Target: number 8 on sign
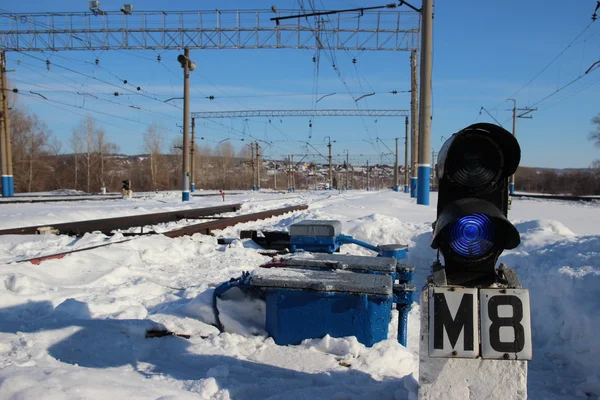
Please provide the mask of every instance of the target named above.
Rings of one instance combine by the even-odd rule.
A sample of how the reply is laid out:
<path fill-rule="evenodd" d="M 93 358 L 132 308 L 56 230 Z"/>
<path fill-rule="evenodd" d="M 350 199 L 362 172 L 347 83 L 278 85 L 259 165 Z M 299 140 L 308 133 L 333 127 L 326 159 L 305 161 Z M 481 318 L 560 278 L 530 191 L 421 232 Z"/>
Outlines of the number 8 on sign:
<path fill-rule="evenodd" d="M 479 293 L 480 301 L 481 347 L 481 356 L 485 359 L 509 359 L 528 360 L 532 358 L 531 328 L 529 302 L 529 291 L 525 289 L 480 289 Z"/>

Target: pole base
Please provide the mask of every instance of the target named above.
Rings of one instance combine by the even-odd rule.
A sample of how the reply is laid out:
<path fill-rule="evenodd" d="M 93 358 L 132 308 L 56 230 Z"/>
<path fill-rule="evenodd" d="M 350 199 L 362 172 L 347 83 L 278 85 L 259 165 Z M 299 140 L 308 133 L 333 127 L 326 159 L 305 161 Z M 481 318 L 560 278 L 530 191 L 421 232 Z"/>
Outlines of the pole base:
<path fill-rule="evenodd" d="M 468 399 L 511 400 L 527 400 L 527 361 L 521 360 L 489 360 L 478 358 L 450 358 L 430 357 L 429 352 L 430 341 L 429 334 L 430 312 L 428 291 L 430 286 L 426 286 L 421 293 L 421 322 L 419 356 L 419 385 L 418 400 L 457 400 Z M 464 330 L 459 340 L 463 340 Z"/>
<path fill-rule="evenodd" d="M 330 185 L 328 189 L 329 190 L 333 190 L 333 187 Z"/>
<path fill-rule="evenodd" d="M 399 185 L 395 184 L 397 185 L 395 185 L 393 190 L 396 192 L 399 192 Z"/>
<path fill-rule="evenodd" d="M 183 191 L 182 194 L 182 201 L 190 201 L 190 192 L 188 191 Z"/>
<path fill-rule="evenodd" d="M 514 195 L 514 189 L 515 185 L 512 183 L 510 183 L 509 186 L 509 193 L 510 195 Z"/>
<path fill-rule="evenodd" d="M 2 188 L 2 192 L 1 190 L 2 197 L 8 197 L 9 195 L 8 180 L 8 176 L 2 176 L 1 182 Z"/>
<path fill-rule="evenodd" d="M 13 195 L 14 197 L 14 181 L 13 176 L 8 176 L 8 196 L 12 197 Z"/>
<path fill-rule="evenodd" d="M 192 183 L 190 185 L 190 192 L 192 192 L 192 194 L 195 190 L 195 185 L 196 184 Z"/>
<path fill-rule="evenodd" d="M 422 205 L 429 205 L 430 189 L 430 169 L 431 169 L 429 165 L 419 165 L 418 168 L 417 196 L 417 204 Z"/>
<path fill-rule="evenodd" d="M 410 188 L 411 198 L 416 198 L 417 196 L 417 188 L 418 178 L 416 177 L 414 177 L 410 179 Z"/>
<path fill-rule="evenodd" d="M 408 185 L 404 185 L 404 193 L 409 193 L 409 187 Z"/>

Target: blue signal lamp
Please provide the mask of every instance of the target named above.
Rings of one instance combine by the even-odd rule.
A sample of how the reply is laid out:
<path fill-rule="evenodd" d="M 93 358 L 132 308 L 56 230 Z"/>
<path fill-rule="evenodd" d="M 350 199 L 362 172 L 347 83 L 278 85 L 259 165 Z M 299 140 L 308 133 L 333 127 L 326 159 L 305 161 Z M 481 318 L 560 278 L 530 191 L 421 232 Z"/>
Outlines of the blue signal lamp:
<path fill-rule="evenodd" d="M 491 219 L 486 214 L 473 214 L 461 218 L 454 222 L 450 227 L 450 248 L 457 254 L 466 258 L 478 258 L 488 253 L 493 248 L 494 242 L 494 232 Z"/>
<path fill-rule="evenodd" d="M 439 189 L 437 209 L 437 219 L 435 223 L 431 247 L 440 250 L 444 259 L 444 267 L 447 283 L 468 286 L 486 285 L 495 282 L 497 277 L 495 265 L 501 253 L 506 249 L 512 249 L 519 245 L 520 239 L 518 231 L 507 219 L 508 203 L 508 177 L 516 172 L 520 159 L 520 147 L 514 136 L 500 126 L 484 123 L 472 125 L 452 135 L 440 149 L 437 171 L 439 182 Z"/>

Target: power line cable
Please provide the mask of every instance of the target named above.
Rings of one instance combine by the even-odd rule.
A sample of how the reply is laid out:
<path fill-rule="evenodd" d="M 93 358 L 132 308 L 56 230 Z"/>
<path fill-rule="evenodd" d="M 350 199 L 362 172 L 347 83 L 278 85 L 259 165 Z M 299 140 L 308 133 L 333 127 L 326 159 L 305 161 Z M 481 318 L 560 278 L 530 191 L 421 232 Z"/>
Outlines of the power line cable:
<path fill-rule="evenodd" d="M 586 32 L 590 27 L 594 21 L 592 21 L 571 41 L 569 43 L 564 49 L 545 66 L 532 78 L 525 84 L 515 92 L 511 95 L 506 98 L 513 98 L 525 88 L 529 85 L 543 73 L 557 60 Z M 503 101 L 492 109 L 496 109 L 506 101 Z"/>

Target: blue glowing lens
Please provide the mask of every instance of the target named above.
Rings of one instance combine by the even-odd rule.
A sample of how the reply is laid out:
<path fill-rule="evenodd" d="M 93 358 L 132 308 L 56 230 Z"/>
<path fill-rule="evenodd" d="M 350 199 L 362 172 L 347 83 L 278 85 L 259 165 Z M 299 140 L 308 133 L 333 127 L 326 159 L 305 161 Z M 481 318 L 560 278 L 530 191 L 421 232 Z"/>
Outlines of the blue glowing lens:
<path fill-rule="evenodd" d="M 483 256 L 490 251 L 493 246 L 493 242 L 494 238 L 491 219 L 486 214 L 473 214 L 461 218 L 454 222 L 450 227 L 450 246 L 453 251 L 466 258 L 474 258 Z"/>

